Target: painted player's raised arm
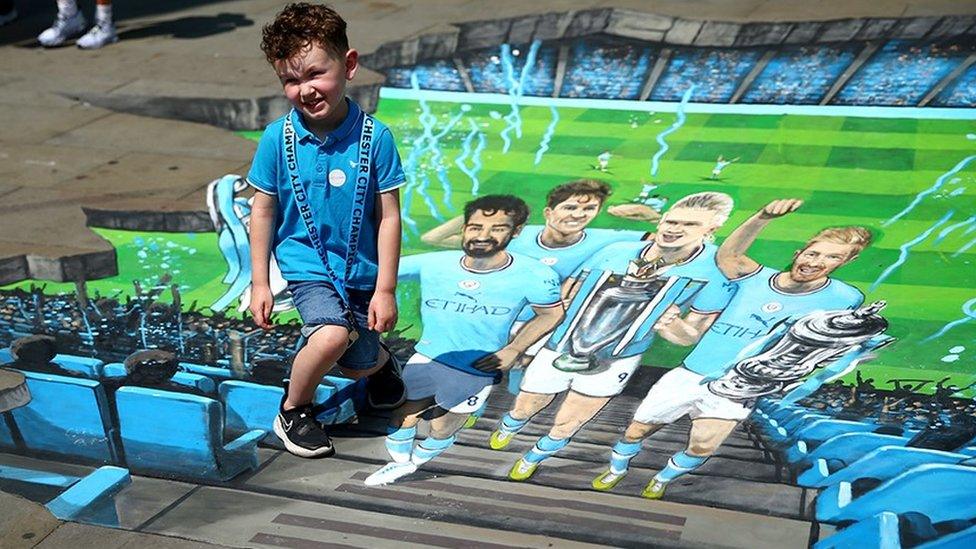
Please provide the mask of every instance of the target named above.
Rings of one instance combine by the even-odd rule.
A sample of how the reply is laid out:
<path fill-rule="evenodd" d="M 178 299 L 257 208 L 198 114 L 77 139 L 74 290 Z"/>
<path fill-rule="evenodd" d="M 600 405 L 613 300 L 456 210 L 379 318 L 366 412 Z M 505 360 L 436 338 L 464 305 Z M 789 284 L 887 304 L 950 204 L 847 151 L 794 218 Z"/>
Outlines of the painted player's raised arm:
<path fill-rule="evenodd" d="M 722 244 L 717 251 L 716 260 L 718 266 L 724 275 L 730 279 L 736 279 L 754 272 L 759 268 L 759 264 L 745 254 L 762 231 L 770 221 L 788 214 L 799 208 L 803 202 L 797 199 L 783 199 L 771 202 L 736 228 Z"/>
<path fill-rule="evenodd" d="M 546 278 L 526 282 L 529 286 L 527 300 L 534 313 L 534 317 L 524 324 L 512 340 L 502 349 L 477 361 L 473 367 L 486 372 L 510 369 L 529 347 L 551 332 L 562 320 L 564 311 L 560 297 L 560 287 L 558 277 L 555 272 L 545 268 L 548 272 Z"/>
<path fill-rule="evenodd" d="M 614 205 L 607 208 L 607 213 L 613 216 L 630 220 L 650 222 L 655 222 L 661 219 L 661 214 L 648 205 L 642 204 L 628 203 Z"/>
<path fill-rule="evenodd" d="M 421 235 L 421 241 L 428 245 L 445 248 L 456 249 L 461 248 L 462 240 L 461 229 L 464 224 L 464 216 L 458 216 Z"/>

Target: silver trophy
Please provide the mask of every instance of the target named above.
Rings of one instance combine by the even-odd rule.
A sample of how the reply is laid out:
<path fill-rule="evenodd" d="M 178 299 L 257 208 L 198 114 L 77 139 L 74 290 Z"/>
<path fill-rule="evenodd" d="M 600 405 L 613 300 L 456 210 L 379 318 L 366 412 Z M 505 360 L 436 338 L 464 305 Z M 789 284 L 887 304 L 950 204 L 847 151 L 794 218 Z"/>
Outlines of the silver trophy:
<path fill-rule="evenodd" d="M 670 266 L 661 260 L 649 261 L 639 258 L 631 261 L 624 277 L 613 276 L 597 290 L 589 304 L 579 314 L 576 326 L 562 346 L 563 354 L 554 361 L 553 366 L 562 371 L 578 373 L 595 374 L 608 369 L 611 363 L 613 350 L 665 285 L 667 278 L 661 276 Z"/>
<path fill-rule="evenodd" d="M 741 360 L 721 378 L 708 382 L 708 389 L 714 394 L 734 400 L 748 400 L 782 391 L 791 384 L 805 377 L 816 369 L 833 361 L 871 339 L 882 334 L 888 327 L 887 320 L 877 314 L 885 307 L 886 301 L 877 301 L 867 306 L 854 310 L 813 312 L 798 319 L 771 347 L 757 355 Z"/>

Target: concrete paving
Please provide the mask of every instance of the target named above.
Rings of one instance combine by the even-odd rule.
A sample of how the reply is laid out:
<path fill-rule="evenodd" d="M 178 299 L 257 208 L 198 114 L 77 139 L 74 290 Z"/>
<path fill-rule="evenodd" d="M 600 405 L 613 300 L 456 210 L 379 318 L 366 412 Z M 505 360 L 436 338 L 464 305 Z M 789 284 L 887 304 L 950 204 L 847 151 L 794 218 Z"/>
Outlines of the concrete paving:
<path fill-rule="evenodd" d="M 118 0 L 114 5 L 122 41 L 99 51 L 83 51 L 70 46 L 48 50 L 38 47 L 34 38 L 54 16 L 54 2 L 18 1 L 21 18 L 0 32 L 0 213 L 0 285 L 29 277 L 62 281 L 107 277 L 117 273 L 112 247 L 88 229 L 88 225 L 150 229 L 159 225 L 159 216 L 145 213 L 168 212 L 182 230 L 206 230 L 203 190 L 208 182 L 225 173 L 245 173 L 255 144 L 210 125 L 124 114 L 133 111 L 171 117 L 176 104 L 182 117 L 205 119 L 212 110 L 240 111 L 240 123 L 260 127 L 253 113 L 262 112 L 261 121 L 285 111 L 278 87 L 259 49 L 260 29 L 282 6 L 279 0 L 174 0 L 163 3 Z M 739 26 L 700 23 L 701 19 L 732 22 L 825 20 L 855 17 L 921 17 L 976 13 L 973 0 L 746 0 L 731 2 L 723 0 L 547 0 L 539 3 L 514 0 L 343 1 L 333 2 L 348 21 L 351 43 L 366 55 L 376 52 L 381 45 L 420 36 L 454 33 L 468 22 L 549 13 L 568 13 L 610 7 L 690 20 L 665 23 L 674 39 L 681 28 L 696 29 L 689 39 L 701 39 L 706 29 L 714 42 Z M 374 102 L 383 76 L 366 68 L 357 77 L 352 95 Z M 831 32 L 868 32 L 868 26 L 838 24 Z M 614 26 L 627 26 L 628 12 L 618 12 Z M 122 222 L 111 212 L 125 212 Z"/>
<path fill-rule="evenodd" d="M 483 442 L 506 401 L 495 399 L 485 418 L 461 436 L 457 446 L 413 476 L 391 487 L 367 489 L 361 481 L 387 459 L 382 446 L 382 418 L 370 418 L 338 435 L 339 458 L 305 461 L 271 448 L 261 448 L 259 470 L 220 487 L 138 476 L 116 497 L 120 530 L 57 522 L 41 506 L 52 494 L 1 484 L 0 489 L 26 494 L 29 500 L 0 492 L 0 547 L 255 547 L 400 547 L 481 545 L 499 547 L 587 547 L 597 545 L 806 547 L 810 533 L 808 492 L 777 481 L 777 471 L 740 431 L 705 466 L 670 489 L 668 501 L 651 502 L 638 497 L 642 485 L 686 441 L 687 425 L 680 424 L 655 433 L 648 450 L 634 461 L 634 472 L 610 495 L 587 490 L 587 482 L 604 466 L 607 451 L 635 402 L 623 399 L 582 433 L 570 448 L 545 464 L 531 483 L 517 485 L 505 479 L 507 468 L 552 421 L 548 411 L 505 452 L 491 452 Z M 258 48 L 260 28 L 282 6 L 280 0 L 172 0 L 165 2 L 115 1 L 122 42 L 99 51 L 37 48 L 33 37 L 53 19 L 53 2 L 18 1 L 23 18 L 0 32 L 0 284 L 28 278 L 75 280 L 112 276 L 116 270 L 114 249 L 89 226 L 150 227 L 164 214 L 186 230 L 208 230 L 203 189 L 214 177 L 246 172 L 255 145 L 220 127 L 171 118 L 170 107 L 239 109 L 244 124 L 255 111 L 284 112 L 277 85 Z M 854 17 L 921 17 L 976 13 L 976 2 L 956 0 L 801 0 L 541 1 L 502 0 L 344 1 L 333 3 L 349 21 L 351 43 L 368 55 L 385 43 L 456 30 L 456 25 L 481 20 L 608 7 L 652 12 L 663 16 L 736 22 L 821 20 Z M 0 463 L 80 476 L 92 468 L 0 453 Z M 356 96 L 373 97 L 382 76 L 366 68 L 357 79 Z"/>

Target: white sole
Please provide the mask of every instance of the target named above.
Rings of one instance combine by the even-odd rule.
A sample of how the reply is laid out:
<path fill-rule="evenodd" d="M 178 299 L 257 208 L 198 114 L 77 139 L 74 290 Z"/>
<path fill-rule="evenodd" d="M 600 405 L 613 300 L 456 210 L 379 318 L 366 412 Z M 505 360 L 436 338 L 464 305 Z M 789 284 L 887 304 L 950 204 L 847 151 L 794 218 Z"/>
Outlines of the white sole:
<path fill-rule="evenodd" d="M 391 479 L 387 479 L 382 481 L 377 480 L 371 475 L 364 480 L 364 485 L 373 487 L 378 486 L 382 486 L 392 484 L 400 479 L 416 472 L 418 468 L 415 466 L 412 468 L 404 468 L 409 470 L 408 471 L 395 478 Z"/>
<path fill-rule="evenodd" d="M 275 419 L 273 426 L 273 430 L 276 435 L 282 442 L 289 453 L 306 458 L 312 458 L 327 455 L 332 455 L 335 451 L 334 446 L 330 446 L 325 448 L 321 448 L 317 450 L 311 450 L 295 445 L 289 440 L 281 423 L 280 413 Z"/>

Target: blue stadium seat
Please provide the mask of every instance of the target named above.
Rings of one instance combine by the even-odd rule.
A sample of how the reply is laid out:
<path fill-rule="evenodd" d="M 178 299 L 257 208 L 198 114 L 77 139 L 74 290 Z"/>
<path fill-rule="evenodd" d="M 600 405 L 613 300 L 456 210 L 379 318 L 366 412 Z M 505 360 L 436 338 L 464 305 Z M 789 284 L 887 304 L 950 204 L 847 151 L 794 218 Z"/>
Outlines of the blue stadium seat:
<path fill-rule="evenodd" d="M 120 526 L 113 496 L 131 483 L 131 478 L 128 469 L 110 466 L 103 466 L 83 477 L 54 499 L 46 504 L 49 511 L 60 520 L 70 520 L 116 527 Z"/>
<path fill-rule="evenodd" d="M 416 73 L 419 87 L 423 89 L 464 92 L 466 89 L 459 71 L 451 60 L 432 60 L 422 64 L 410 67 L 397 67 L 386 70 L 386 86 L 401 88 L 411 88 L 411 75 Z"/>
<path fill-rule="evenodd" d="M 976 102 L 976 64 L 968 68 L 957 80 L 948 86 L 933 100 L 931 104 L 938 107 L 972 107 Z"/>
<path fill-rule="evenodd" d="M 869 453 L 879 448 L 887 446 L 904 446 L 911 438 L 907 436 L 897 436 L 866 432 L 841 434 L 824 442 L 802 460 L 796 463 L 796 469 L 801 472 L 798 477 L 798 482 L 805 486 L 813 486 L 821 479 L 860 459 Z"/>
<path fill-rule="evenodd" d="M 587 37 L 573 43 L 560 93 L 561 97 L 574 97 L 635 100 L 639 98 L 642 85 L 656 57 L 656 49 L 650 47 L 645 43 L 620 40 L 606 40 L 594 37 Z"/>
<path fill-rule="evenodd" d="M 855 523 L 816 543 L 813 549 L 847 549 L 851 548 L 866 549 L 899 549 L 901 545 L 899 539 L 899 522 L 897 514 L 890 512 L 881 512 L 881 513 Z"/>
<path fill-rule="evenodd" d="M 113 496 L 131 483 L 131 478 L 127 469 L 111 466 L 103 466 L 83 477 L 77 477 L 4 465 L 0 465 L 0 479 L 65 489 L 62 493 L 46 504 L 47 509 L 57 518 L 66 521 L 95 522 L 100 525 L 119 527 L 119 521 L 114 503 Z"/>
<path fill-rule="evenodd" d="M 808 420 L 806 417 L 796 418 L 783 427 L 786 433 L 771 439 L 770 444 L 779 448 L 787 448 L 795 445 L 797 441 L 810 439 L 821 441 L 846 432 L 859 432 L 868 431 L 878 428 L 877 424 L 867 421 L 860 421 L 838 420 L 830 418 L 823 418 L 818 415 L 811 415 Z"/>
<path fill-rule="evenodd" d="M 917 546 L 915 549 L 971 549 L 976 546 L 976 525 L 967 529 L 947 535 L 932 541 Z"/>
<path fill-rule="evenodd" d="M 762 53 L 759 49 L 703 48 L 676 48 L 667 67 L 655 86 L 650 97 L 653 101 L 679 101 L 690 86 L 695 86 L 691 96 L 692 102 L 726 103 L 730 100 L 741 82 L 759 59 Z"/>
<path fill-rule="evenodd" d="M 867 61 L 836 95 L 832 102 L 841 105 L 873 105 L 916 106 L 927 92 L 964 60 L 973 49 L 970 45 L 945 43 L 938 41 L 924 43 L 902 40 L 890 40 Z"/>
<path fill-rule="evenodd" d="M 201 392 L 211 395 L 216 395 L 216 383 L 209 377 L 195 373 L 185 372 L 178 372 L 171 378 L 174 383 L 196 389 Z M 104 366 L 103 373 L 103 378 L 123 378 L 126 374 L 125 366 L 120 363 L 111 363 Z"/>
<path fill-rule="evenodd" d="M 852 484 L 844 481 L 828 487 L 819 494 L 816 500 L 816 519 L 822 522 L 833 523 L 862 520 L 882 511 L 890 511 L 898 514 L 912 512 L 923 513 L 934 523 L 954 519 L 966 519 L 976 516 L 976 468 L 957 465 L 925 464 L 903 473 L 856 497 L 852 493 Z"/>
<path fill-rule="evenodd" d="M 102 374 L 103 361 L 94 358 L 63 354 L 57 354 L 52 361 L 60 366 L 62 369 L 77 373 L 91 379 L 98 379 Z M 12 363 L 14 359 L 9 348 L 0 349 L 0 364 Z"/>
<path fill-rule="evenodd" d="M 128 466 L 133 471 L 152 475 L 214 481 L 225 481 L 257 466 L 256 443 L 267 433 L 262 430 L 249 431 L 227 444 L 223 444 L 224 414 L 220 403 L 210 398 L 138 387 L 122 387 L 115 393 L 120 427 L 120 434 Z"/>
<path fill-rule="evenodd" d="M 743 103 L 804 104 L 817 104 L 824 96 L 832 85 L 854 59 L 858 51 L 859 45 L 838 45 L 795 46 L 786 48 L 772 58 L 741 99 Z"/>
<path fill-rule="evenodd" d="M 32 398 L 28 404 L 10 412 L 24 440 L 24 449 L 28 451 L 48 453 L 71 459 L 100 464 L 117 463 L 117 455 L 113 440 L 113 432 L 105 393 L 101 384 L 93 380 L 24 371 Z"/>
<path fill-rule="evenodd" d="M 284 392 L 281 387 L 271 386 L 236 380 L 221 382 L 219 389 L 220 400 L 224 403 L 226 411 L 226 432 L 232 435 L 256 429 L 270 431 Z M 328 376 L 316 390 L 314 401 L 318 408 L 323 410 L 316 416 L 319 421 L 326 424 L 336 424 L 348 422 L 355 417 L 354 394 L 358 386 L 350 380 Z M 277 444 L 277 438 L 269 433 L 265 441 Z"/>
<path fill-rule="evenodd" d="M 815 421 L 823 419 L 832 419 L 832 416 L 820 413 L 809 411 L 796 411 L 780 421 L 780 426 L 789 431 L 793 431 L 811 424 Z"/>
<path fill-rule="evenodd" d="M 522 82 L 522 95 L 531 96 L 551 96 L 554 88 L 556 68 L 557 49 L 551 46 L 543 46 L 538 49 L 534 64 L 525 71 L 525 65 L 532 45 L 514 45 L 509 48 L 511 67 L 511 76 L 507 71 L 503 48 L 494 47 L 467 52 L 463 57 L 474 91 L 481 93 L 510 93 L 513 89 L 513 82 Z M 426 88 L 431 87 L 420 80 L 420 86 Z"/>
<path fill-rule="evenodd" d="M 58 354 L 54 357 L 53 362 L 59 365 L 63 369 L 79 373 L 93 379 L 98 379 L 101 375 L 102 369 L 104 362 L 98 359 L 87 357 L 76 356 L 63 354 Z"/>
<path fill-rule="evenodd" d="M 186 362 L 180 362 L 179 365 L 182 370 L 188 372 L 206 376 L 218 381 L 225 379 L 232 379 L 234 375 L 232 371 L 228 368 L 222 367 L 208 366 Z"/>
<path fill-rule="evenodd" d="M 9 413 L 0 413 L 0 449 L 16 449 L 16 444 L 11 431 L 6 422 L 5 418 Z"/>
<path fill-rule="evenodd" d="M 884 446 L 868 453 L 859 459 L 825 477 L 814 479 L 813 472 L 823 473 L 818 464 L 806 472 L 811 474 L 799 480 L 800 485 L 808 487 L 824 487 L 844 481 L 852 483 L 860 478 L 870 478 L 886 481 L 912 468 L 929 463 L 959 464 L 971 457 L 966 455 L 936 450 L 898 446 Z"/>
<path fill-rule="evenodd" d="M 774 419 L 769 422 L 768 428 L 764 428 L 763 432 L 768 436 L 770 444 L 777 445 L 786 445 L 789 441 L 799 430 L 808 426 L 817 421 L 824 419 L 831 419 L 831 417 L 823 414 L 818 414 L 807 411 L 795 411 L 778 420 Z"/>
<path fill-rule="evenodd" d="M 809 457 L 810 452 L 826 441 L 836 436 L 847 433 L 870 431 L 877 428 L 876 424 L 864 422 L 827 419 L 819 419 L 797 430 L 795 434 L 789 438 L 787 442 L 792 442 L 785 450 L 784 458 L 793 465 Z"/>

